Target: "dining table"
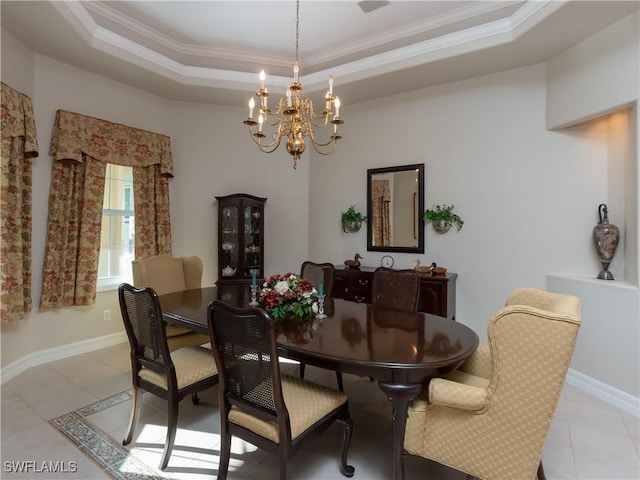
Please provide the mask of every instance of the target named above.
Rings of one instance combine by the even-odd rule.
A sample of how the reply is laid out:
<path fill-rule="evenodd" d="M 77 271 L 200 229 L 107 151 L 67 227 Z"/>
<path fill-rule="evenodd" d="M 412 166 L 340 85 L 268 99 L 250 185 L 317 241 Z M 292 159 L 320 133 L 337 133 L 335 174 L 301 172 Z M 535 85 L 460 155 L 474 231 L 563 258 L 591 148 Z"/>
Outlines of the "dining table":
<path fill-rule="evenodd" d="M 479 342 L 478 334 L 462 323 L 422 312 L 406 312 L 338 299 L 325 299 L 324 307 L 327 318 L 281 319 L 276 322 L 278 352 L 283 357 L 330 370 L 367 377 L 374 379 L 392 404 L 393 451 L 392 456 L 393 480 L 402 480 L 404 476 L 403 463 L 403 444 L 409 403 L 421 392 L 431 378 L 442 376 L 455 369 L 476 350 Z M 234 306 L 248 308 L 251 300 L 250 287 L 244 284 L 232 284 L 168 293 L 159 297 L 164 319 L 169 323 L 202 333 L 208 333 L 208 305 L 214 300 L 219 300 Z"/>

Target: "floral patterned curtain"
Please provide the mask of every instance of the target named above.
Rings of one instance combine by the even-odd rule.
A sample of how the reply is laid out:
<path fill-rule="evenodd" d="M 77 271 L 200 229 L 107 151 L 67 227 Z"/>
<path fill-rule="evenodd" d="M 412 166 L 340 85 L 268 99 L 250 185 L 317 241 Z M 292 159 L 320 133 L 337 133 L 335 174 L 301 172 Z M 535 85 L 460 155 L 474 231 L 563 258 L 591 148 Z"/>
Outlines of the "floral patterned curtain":
<path fill-rule="evenodd" d="M 104 192 L 105 171 L 107 163 L 132 167 L 134 174 L 134 197 L 136 216 L 136 259 L 159 254 L 171 255 L 168 179 L 172 177 L 172 162 L 169 137 L 74 113 L 58 110 L 50 152 L 54 159 L 52 181 L 49 203 L 49 219 L 43 278 L 43 290 L 40 306 L 42 311 L 64 306 L 89 305 L 95 302 L 99 255 L 103 196 Z"/>
<path fill-rule="evenodd" d="M 0 264 L 0 319 L 4 322 L 20 319 L 31 310 L 31 252 L 32 208 L 32 158 L 38 157 L 39 153 L 31 99 L 3 83 L 1 83 L 1 159 L 0 220 L 1 255 Z"/>
<path fill-rule="evenodd" d="M 169 189 L 168 178 L 162 174 L 160 165 L 155 164 L 148 167 L 133 167 L 133 179 L 135 192 L 134 196 L 135 224 L 135 256 L 138 260 L 156 255 L 171 255 L 171 240 L 169 202 Z"/>
<path fill-rule="evenodd" d="M 373 225 L 377 226 L 374 230 L 373 234 L 374 240 L 374 245 L 379 246 L 386 246 L 391 245 L 392 240 L 391 235 L 389 206 L 391 201 L 390 194 L 390 184 L 389 180 L 374 180 L 372 185 L 373 221 Z"/>

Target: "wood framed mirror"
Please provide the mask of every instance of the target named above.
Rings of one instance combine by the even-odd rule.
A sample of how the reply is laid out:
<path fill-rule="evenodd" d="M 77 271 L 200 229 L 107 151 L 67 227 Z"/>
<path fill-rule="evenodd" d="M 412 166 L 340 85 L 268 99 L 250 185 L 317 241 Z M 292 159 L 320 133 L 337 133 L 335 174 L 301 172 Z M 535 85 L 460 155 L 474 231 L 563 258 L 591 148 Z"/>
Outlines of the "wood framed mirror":
<path fill-rule="evenodd" d="M 424 204 L 424 164 L 413 164 L 367 170 L 367 251 L 374 251 L 417 253 L 424 253 L 424 222 L 423 218 Z"/>

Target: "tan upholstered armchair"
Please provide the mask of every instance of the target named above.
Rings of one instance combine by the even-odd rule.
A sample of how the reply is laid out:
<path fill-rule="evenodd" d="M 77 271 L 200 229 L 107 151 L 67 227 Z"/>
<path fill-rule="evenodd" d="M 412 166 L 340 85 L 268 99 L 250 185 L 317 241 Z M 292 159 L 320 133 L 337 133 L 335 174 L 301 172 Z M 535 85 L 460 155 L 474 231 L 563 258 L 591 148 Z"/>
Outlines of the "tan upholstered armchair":
<path fill-rule="evenodd" d="M 135 287 L 151 287 L 158 295 L 191 289 L 201 288 L 201 282 L 203 270 L 202 260 L 198 256 L 175 257 L 160 255 L 144 259 L 132 261 L 133 282 Z M 209 339 L 207 335 L 198 334 L 181 327 L 168 325 L 166 332 L 170 350 L 174 350 L 189 345 L 198 345 L 208 343 Z"/>
<path fill-rule="evenodd" d="M 490 321 L 488 328 L 489 345 L 480 347 L 462 366 L 447 377 L 433 379 L 423 393 L 415 399 L 409 410 L 404 445 L 406 453 L 422 456 L 482 479 L 524 479 L 545 478 L 541 458 L 545 438 L 555 410 L 572 355 L 580 323 L 580 302 L 576 297 L 530 288 L 522 288 L 514 291 L 509 297 L 504 308 L 497 312 Z"/>

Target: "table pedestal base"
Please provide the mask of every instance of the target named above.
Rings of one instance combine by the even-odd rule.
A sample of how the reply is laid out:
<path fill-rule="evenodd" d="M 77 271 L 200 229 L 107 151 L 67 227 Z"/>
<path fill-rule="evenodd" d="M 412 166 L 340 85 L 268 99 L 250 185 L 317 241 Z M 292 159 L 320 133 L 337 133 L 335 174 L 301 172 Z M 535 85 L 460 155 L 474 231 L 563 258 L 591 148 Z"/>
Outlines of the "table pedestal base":
<path fill-rule="evenodd" d="M 408 406 L 411 400 L 421 392 L 423 384 L 407 384 L 387 383 L 379 382 L 379 388 L 385 393 L 387 397 L 392 403 L 393 411 L 392 415 L 393 429 L 393 480 L 400 480 L 404 479 L 403 458 L 402 454 L 404 438 L 408 413 Z"/>

